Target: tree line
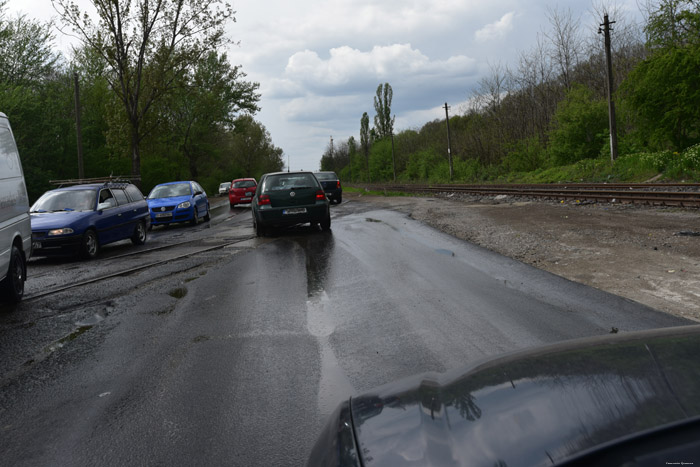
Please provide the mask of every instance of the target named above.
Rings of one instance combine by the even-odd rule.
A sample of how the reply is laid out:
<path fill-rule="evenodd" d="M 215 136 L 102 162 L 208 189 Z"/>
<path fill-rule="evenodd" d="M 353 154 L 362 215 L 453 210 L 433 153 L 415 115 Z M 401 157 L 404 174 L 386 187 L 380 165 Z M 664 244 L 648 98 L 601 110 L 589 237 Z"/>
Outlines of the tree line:
<path fill-rule="evenodd" d="M 533 47 L 520 53 L 515 64 L 492 63 L 488 74 L 468 97 L 466 106 L 449 119 L 455 180 L 464 181 L 504 180 L 517 174 L 530 173 L 573 164 L 610 162 L 610 154 L 605 55 L 602 32 L 597 28 L 606 13 L 615 22 L 612 34 L 613 91 L 620 158 L 613 163 L 622 167 L 647 167 L 651 171 L 661 171 L 669 178 L 700 178 L 700 38 L 700 2 L 696 0 L 650 0 L 641 7 L 644 19 L 641 25 L 628 21 L 623 11 L 612 6 L 594 5 L 595 27 L 588 30 L 568 9 L 549 8 L 547 16 L 549 27 L 538 35 Z M 321 169 L 337 171 L 346 180 L 367 182 L 390 181 L 396 176 L 399 180 L 446 182 L 449 178 L 446 119 L 428 122 L 418 129 L 401 130 L 394 134 L 390 108 L 393 95 L 390 84 L 384 82 L 376 90 L 374 128 L 368 129 L 369 116 L 365 112 L 360 120 L 360 144 L 353 137 L 326 148 L 321 158 Z"/>
<path fill-rule="evenodd" d="M 234 18 L 229 4 L 219 0 L 142 0 L 127 2 L 92 0 L 98 16 L 90 19 L 72 0 L 55 0 L 53 4 L 59 13 L 60 25 L 32 20 L 25 15 L 10 17 L 6 8 L 8 0 L 0 0 L 0 108 L 10 119 L 22 160 L 30 198 L 34 200 L 52 186 L 50 180 L 75 179 L 79 173 L 75 81 L 77 76 L 84 177 L 128 176 L 136 179 L 145 193 L 160 182 L 195 179 L 208 191 L 216 193 L 219 183 L 241 177 L 258 177 L 265 172 L 281 170 L 284 165 L 283 150 L 274 145 L 267 129 L 253 117 L 259 110 L 259 84 L 248 80 L 241 67 L 232 65 L 223 49 L 230 42 L 224 34 L 224 26 Z M 69 58 L 56 51 L 54 29 L 57 25 L 79 39 Z"/>

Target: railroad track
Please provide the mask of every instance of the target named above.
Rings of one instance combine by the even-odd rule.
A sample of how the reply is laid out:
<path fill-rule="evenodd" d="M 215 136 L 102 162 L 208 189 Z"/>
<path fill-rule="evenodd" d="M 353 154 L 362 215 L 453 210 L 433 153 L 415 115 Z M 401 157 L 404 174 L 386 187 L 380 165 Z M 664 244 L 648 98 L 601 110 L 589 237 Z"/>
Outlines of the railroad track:
<path fill-rule="evenodd" d="M 700 207 L 700 184 L 664 183 L 655 184 L 651 183 L 605 184 L 580 183 L 582 184 L 524 184 L 502 185 L 478 185 L 448 184 L 422 185 L 416 184 L 356 185 L 366 189 L 420 193 L 460 193 L 481 196 L 496 196 L 500 195 L 581 201 L 666 206 Z"/>
<path fill-rule="evenodd" d="M 54 294 L 69 290 L 75 288 L 119 277 L 125 276 L 159 265 L 165 264 L 196 255 L 236 245 L 238 243 L 254 238 L 252 235 L 228 241 L 218 242 L 212 245 L 210 244 L 184 253 L 153 260 L 133 267 L 129 267 L 116 271 L 58 286 L 49 288 L 41 292 L 25 295 L 23 302 L 35 300 Z M 135 251 L 103 259 L 109 261 L 116 259 L 122 259 L 127 257 L 136 256 L 140 259 L 147 257 L 149 253 L 160 253 L 166 250 L 194 243 L 201 243 L 201 239 L 195 239 L 143 250 Z"/>

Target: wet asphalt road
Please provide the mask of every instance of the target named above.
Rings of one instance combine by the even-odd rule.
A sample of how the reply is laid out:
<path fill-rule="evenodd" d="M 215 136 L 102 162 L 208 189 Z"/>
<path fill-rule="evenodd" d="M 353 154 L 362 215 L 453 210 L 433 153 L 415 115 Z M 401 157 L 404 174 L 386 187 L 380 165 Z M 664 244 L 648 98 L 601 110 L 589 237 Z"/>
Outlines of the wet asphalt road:
<path fill-rule="evenodd" d="M 609 333 L 612 327 L 625 331 L 686 323 L 629 301 L 560 278 L 445 235 L 397 213 L 352 201 L 333 207 L 332 232 L 313 231 L 307 226 L 288 230 L 269 238 L 255 240 L 247 208 L 221 209 L 210 225 L 154 233 L 149 243 L 174 242 L 171 233 L 236 241 L 235 245 L 21 305 L 14 311 L 4 310 L 0 317 L 0 391 L 0 426 L 3 465 L 302 465 L 325 419 L 340 400 L 386 382 L 425 371 L 445 371 L 488 356 L 564 339 Z M 82 271 L 83 263 L 43 262 L 34 265 L 44 275 L 33 284 L 70 280 L 66 267 Z M 109 251 L 105 258 L 84 267 L 109 269 Z"/>

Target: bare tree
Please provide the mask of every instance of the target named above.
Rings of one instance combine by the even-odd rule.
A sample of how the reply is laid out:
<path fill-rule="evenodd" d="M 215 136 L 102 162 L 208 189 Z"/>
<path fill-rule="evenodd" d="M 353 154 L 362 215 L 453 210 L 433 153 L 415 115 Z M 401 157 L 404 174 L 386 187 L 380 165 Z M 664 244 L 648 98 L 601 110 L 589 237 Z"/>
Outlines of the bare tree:
<path fill-rule="evenodd" d="M 52 3 L 65 25 L 71 28 L 84 45 L 92 49 L 105 61 L 108 73 L 106 77 L 112 89 L 123 104 L 130 127 L 130 148 L 133 176 L 140 177 L 140 142 L 151 129 L 143 127 L 144 119 L 154 102 L 170 91 L 183 73 L 207 54 L 227 42 L 224 36 L 224 26 L 234 13 L 229 5 L 220 0 L 90 0 L 97 13 L 96 20 L 81 11 L 73 0 L 52 0 Z"/>
<path fill-rule="evenodd" d="M 582 50 L 582 41 L 579 30 L 580 28 L 580 20 L 574 18 L 570 9 L 561 11 L 557 7 L 547 9 L 547 18 L 549 19 L 552 29 L 549 33 L 544 33 L 551 43 L 551 58 L 554 64 L 559 70 L 560 77 L 566 90 L 570 89 L 573 82 L 572 74 L 579 61 Z"/>

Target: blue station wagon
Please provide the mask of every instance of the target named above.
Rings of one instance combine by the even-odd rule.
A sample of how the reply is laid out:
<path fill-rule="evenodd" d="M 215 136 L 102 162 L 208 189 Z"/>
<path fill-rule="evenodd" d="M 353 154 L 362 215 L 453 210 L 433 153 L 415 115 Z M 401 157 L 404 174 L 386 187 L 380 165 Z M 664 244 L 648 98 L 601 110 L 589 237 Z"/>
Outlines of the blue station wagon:
<path fill-rule="evenodd" d="M 90 259 L 96 257 L 101 246 L 128 238 L 136 245 L 145 244 L 147 236 L 146 232 L 150 225 L 148 207 L 143 195 L 135 185 L 129 183 L 107 182 L 103 183 L 76 185 L 48 191 L 41 196 L 30 209 L 32 233 L 32 247 L 34 256 L 44 256 L 56 254 L 68 255 L 79 254 L 82 258 Z"/>

